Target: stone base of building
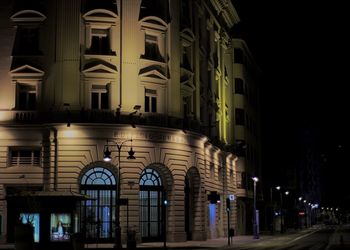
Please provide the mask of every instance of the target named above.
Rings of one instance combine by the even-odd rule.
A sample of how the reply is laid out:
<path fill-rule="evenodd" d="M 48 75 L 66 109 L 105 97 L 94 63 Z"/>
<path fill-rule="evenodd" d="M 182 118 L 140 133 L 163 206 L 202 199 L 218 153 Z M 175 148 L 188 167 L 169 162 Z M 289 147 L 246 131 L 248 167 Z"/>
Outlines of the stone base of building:
<path fill-rule="evenodd" d="M 205 231 L 193 231 L 192 235 L 192 239 L 195 241 L 202 241 L 207 240 L 206 233 Z"/>
<path fill-rule="evenodd" d="M 182 242 L 186 241 L 186 233 L 184 232 L 169 232 L 167 235 L 167 241 L 172 242 Z"/>

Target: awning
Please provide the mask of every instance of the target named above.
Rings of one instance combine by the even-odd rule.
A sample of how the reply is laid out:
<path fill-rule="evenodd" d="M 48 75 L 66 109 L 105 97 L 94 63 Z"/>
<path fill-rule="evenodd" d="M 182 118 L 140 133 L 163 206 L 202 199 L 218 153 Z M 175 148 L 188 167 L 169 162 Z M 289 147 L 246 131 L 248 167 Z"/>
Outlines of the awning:
<path fill-rule="evenodd" d="M 72 198 L 76 200 L 93 200 L 96 198 L 93 198 L 87 195 L 78 193 L 73 191 L 35 191 L 33 192 L 20 192 L 15 194 L 7 195 L 7 197 L 28 197 L 47 198 Z"/>

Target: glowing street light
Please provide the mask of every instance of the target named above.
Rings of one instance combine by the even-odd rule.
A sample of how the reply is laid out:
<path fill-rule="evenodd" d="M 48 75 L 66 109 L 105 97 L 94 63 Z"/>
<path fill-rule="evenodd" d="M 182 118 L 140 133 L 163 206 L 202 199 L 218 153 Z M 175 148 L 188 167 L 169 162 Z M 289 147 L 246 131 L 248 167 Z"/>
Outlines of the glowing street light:
<path fill-rule="evenodd" d="M 255 239 L 259 239 L 259 237 L 257 225 L 257 220 L 256 211 L 257 213 L 256 206 L 256 184 L 258 181 L 259 180 L 258 177 L 253 177 L 252 179 L 254 182 L 254 202 L 253 219 L 253 238 Z"/>

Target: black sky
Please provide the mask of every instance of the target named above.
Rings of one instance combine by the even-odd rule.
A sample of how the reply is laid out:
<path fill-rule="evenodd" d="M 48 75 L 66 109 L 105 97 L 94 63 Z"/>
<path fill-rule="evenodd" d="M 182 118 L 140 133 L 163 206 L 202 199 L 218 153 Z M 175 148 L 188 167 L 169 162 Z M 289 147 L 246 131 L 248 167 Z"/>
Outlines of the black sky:
<path fill-rule="evenodd" d="M 349 32 L 350 17 L 345 1 L 337 1 L 327 2 L 323 1 L 279 0 L 233 0 L 241 19 L 241 23 L 245 29 L 245 37 L 249 47 L 263 72 L 262 77 L 263 160 L 263 167 L 269 167 L 277 175 L 284 170 L 282 166 L 293 164 L 291 155 L 296 148 L 300 147 L 300 132 L 306 129 L 317 134 L 315 144 L 319 153 L 327 157 L 326 170 L 322 171 L 323 179 L 323 192 L 327 198 L 331 196 L 336 200 L 342 199 L 342 194 L 338 191 L 347 189 L 345 177 L 349 164 L 343 156 L 349 153 L 349 135 L 348 108 L 350 75 L 349 48 L 350 43 Z"/>

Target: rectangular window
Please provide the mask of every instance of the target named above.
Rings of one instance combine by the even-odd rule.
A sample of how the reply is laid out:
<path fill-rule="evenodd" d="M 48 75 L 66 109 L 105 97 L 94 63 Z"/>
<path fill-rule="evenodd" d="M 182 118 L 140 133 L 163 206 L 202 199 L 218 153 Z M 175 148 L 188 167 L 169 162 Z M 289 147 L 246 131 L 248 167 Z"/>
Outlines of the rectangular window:
<path fill-rule="evenodd" d="M 235 78 L 235 93 L 238 94 L 244 94 L 244 88 L 243 79 L 239 78 Z"/>
<path fill-rule="evenodd" d="M 111 53 L 110 42 L 109 33 L 109 29 L 92 29 L 91 32 L 91 46 L 89 52 L 89 53 L 98 54 L 107 55 Z"/>
<path fill-rule="evenodd" d="M 26 25 L 21 25 L 17 30 L 16 39 L 13 54 L 16 55 L 38 55 L 39 53 L 39 28 L 37 27 L 29 27 L 31 26 L 26 27 Z"/>
<path fill-rule="evenodd" d="M 158 41 L 158 37 L 153 35 L 146 34 L 145 37 L 145 51 L 144 58 L 153 60 L 158 61 L 163 61 L 159 50 Z"/>
<path fill-rule="evenodd" d="M 236 125 L 245 125 L 245 113 L 244 109 L 236 108 L 235 111 Z"/>
<path fill-rule="evenodd" d="M 242 172 L 241 175 L 241 184 L 242 182 L 241 188 L 246 189 L 247 189 L 247 176 L 246 172 Z"/>
<path fill-rule="evenodd" d="M 219 166 L 218 169 L 218 180 L 219 182 L 223 182 L 223 170 L 222 166 Z"/>
<path fill-rule="evenodd" d="M 149 112 L 156 113 L 157 111 L 157 94 L 156 90 L 149 89 L 145 89 L 145 112 Z"/>
<path fill-rule="evenodd" d="M 215 167 L 213 163 L 210 163 L 210 178 L 213 179 L 214 179 L 215 175 Z"/>
<path fill-rule="evenodd" d="M 36 166 L 40 166 L 41 164 L 41 151 L 39 148 L 35 149 L 18 149 L 12 148 L 14 149 L 10 149 L 10 162 L 11 166 L 20 166 L 27 165 Z"/>
<path fill-rule="evenodd" d="M 91 95 L 91 109 L 97 110 L 98 109 L 109 109 L 109 93 L 108 89 L 106 85 L 94 85 L 92 86 Z"/>
<path fill-rule="evenodd" d="M 234 51 L 234 63 L 243 64 L 243 50 L 239 48 L 235 48 Z"/>
<path fill-rule="evenodd" d="M 239 187 L 240 189 L 243 188 L 242 181 L 242 173 L 237 171 L 236 184 L 238 189 Z"/>
<path fill-rule="evenodd" d="M 32 85 L 22 84 L 18 84 L 17 88 L 18 88 L 18 95 L 17 105 L 19 110 L 35 110 L 36 108 L 37 100 L 37 96 L 36 87 Z"/>

